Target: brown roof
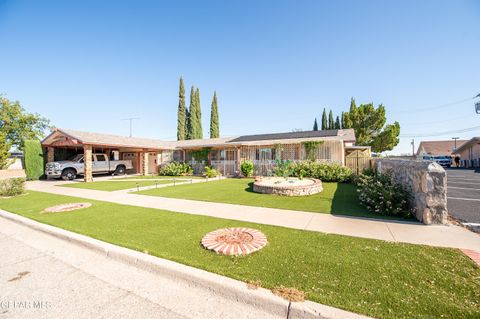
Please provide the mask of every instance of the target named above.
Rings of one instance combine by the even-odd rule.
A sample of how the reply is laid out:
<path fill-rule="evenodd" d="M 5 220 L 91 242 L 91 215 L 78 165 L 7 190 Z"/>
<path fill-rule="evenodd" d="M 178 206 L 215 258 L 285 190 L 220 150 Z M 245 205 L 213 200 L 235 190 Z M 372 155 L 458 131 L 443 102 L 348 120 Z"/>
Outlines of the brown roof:
<path fill-rule="evenodd" d="M 67 129 L 61 129 L 57 128 L 48 136 L 42 142 L 43 145 L 49 145 L 62 135 L 66 136 L 77 141 L 82 144 L 86 144 L 107 146 L 128 147 L 156 149 L 171 149 L 194 148 L 222 146 L 249 145 L 260 145 L 282 143 L 299 143 L 304 141 L 321 140 L 330 140 L 355 141 L 354 129 L 314 131 L 295 132 L 271 134 L 252 135 L 248 135 L 237 137 L 231 137 L 207 139 L 201 139 L 178 141 L 166 141 L 155 139 L 122 136 L 99 133 L 86 132 Z"/>
<path fill-rule="evenodd" d="M 426 154 L 436 156 L 446 155 L 450 155 L 454 154 L 455 142 L 454 140 L 448 140 L 444 141 L 422 141 L 419 146 L 417 151 L 417 155 Z M 461 147 L 467 140 L 457 140 L 456 145 L 457 145 L 457 149 Z"/>
<path fill-rule="evenodd" d="M 476 144 L 480 144 L 480 136 L 476 137 L 474 137 L 471 139 L 467 141 L 460 146 L 457 143 L 457 151 L 462 151 L 462 149 L 468 146 Z"/>

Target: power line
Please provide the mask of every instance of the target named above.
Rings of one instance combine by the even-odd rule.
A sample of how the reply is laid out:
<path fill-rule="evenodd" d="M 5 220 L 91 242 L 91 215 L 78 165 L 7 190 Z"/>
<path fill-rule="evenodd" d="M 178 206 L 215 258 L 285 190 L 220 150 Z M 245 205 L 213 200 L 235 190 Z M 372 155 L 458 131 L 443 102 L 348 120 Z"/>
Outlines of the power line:
<path fill-rule="evenodd" d="M 133 120 L 138 120 L 141 118 L 135 117 L 129 117 L 131 118 L 126 118 L 121 120 L 128 120 L 130 123 L 129 122 L 130 126 L 130 131 L 129 136 L 132 137 L 132 124 Z"/>
<path fill-rule="evenodd" d="M 441 132 L 428 133 L 408 134 L 402 134 L 399 136 L 405 138 L 420 137 L 426 137 L 437 136 L 453 134 L 458 133 L 463 133 L 478 130 L 480 130 L 480 126 L 476 126 L 474 127 L 467 128 L 456 130 L 447 131 Z"/>
<path fill-rule="evenodd" d="M 412 110 L 402 110 L 398 112 L 392 112 L 392 114 L 415 113 L 435 110 L 448 107 L 466 102 L 476 98 L 480 97 L 480 93 L 478 95 L 460 100 L 448 103 L 430 107 L 423 108 L 419 108 Z"/>

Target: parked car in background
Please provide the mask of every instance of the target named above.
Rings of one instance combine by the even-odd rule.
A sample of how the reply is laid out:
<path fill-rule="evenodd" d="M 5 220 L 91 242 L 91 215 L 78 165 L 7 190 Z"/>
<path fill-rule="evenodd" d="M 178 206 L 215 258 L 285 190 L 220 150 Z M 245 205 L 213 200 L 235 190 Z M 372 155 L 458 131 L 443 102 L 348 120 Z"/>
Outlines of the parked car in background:
<path fill-rule="evenodd" d="M 46 164 L 45 175 L 49 178 L 56 178 L 60 177 L 65 180 L 71 180 L 75 179 L 77 175 L 84 175 L 84 154 L 78 154 L 70 160 L 66 161 L 50 162 Z M 99 153 L 94 153 L 92 156 L 92 174 L 110 173 L 119 174 L 117 175 L 125 174 L 126 170 L 133 168 L 131 160 L 110 160 L 107 154 Z"/>
<path fill-rule="evenodd" d="M 433 161 L 437 163 L 443 167 L 451 167 L 452 163 L 452 159 L 451 156 L 423 156 L 422 159 L 424 160 Z"/>

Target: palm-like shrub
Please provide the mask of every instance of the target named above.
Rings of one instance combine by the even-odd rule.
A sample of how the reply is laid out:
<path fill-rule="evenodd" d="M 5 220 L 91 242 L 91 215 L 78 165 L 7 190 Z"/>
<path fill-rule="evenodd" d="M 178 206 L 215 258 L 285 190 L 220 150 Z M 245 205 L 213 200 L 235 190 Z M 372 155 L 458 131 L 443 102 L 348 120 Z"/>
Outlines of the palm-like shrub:
<path fill-rule="evenodd" d="M 217 176 L 221 175 L 219 171 L 215 169 L 208 166 L 205 166 L 203 175 L 209 178 L 217 177 Z"/>

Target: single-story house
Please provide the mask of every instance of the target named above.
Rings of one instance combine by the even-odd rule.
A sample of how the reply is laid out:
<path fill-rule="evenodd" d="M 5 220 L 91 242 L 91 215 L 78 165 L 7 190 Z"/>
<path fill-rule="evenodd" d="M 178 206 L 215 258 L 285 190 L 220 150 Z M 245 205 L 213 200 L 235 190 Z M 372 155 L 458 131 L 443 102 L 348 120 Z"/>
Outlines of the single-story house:
<path fill-rule="evenodd" d="M 455 150 L 461 157 L 461 165 L 464 167 L 480 167 L 480 137 L 474 137 L 467 141 Z"/>
<path fill-rule="evenodd" d="M 272 171 L 274 162 L 278 159 L 285 160 L 300 161 L 312 157 L 312 151 L 308 149 L 307 142 L 321 142 L 315 145 L 313 157 L 317 161 L 332 162 L 345 165 L 347 154 L 356 151 L 362 151 L 370 156 L 370 148 L 355 146 L 355 135 L 353 129 L 327 130 L 251 135 L 221 138 L 172 141 L 94 133 L 57 128 L 41 142 L 47 153 L 47 162 L 65 158 L 57 158 L 63 154 L 73 155 L 81 152 L 87 155 L 93 152 L 101 152 L 108 153 L 113 159 L 131 160 L 134 167 L 134 172 L 142 174 L 151 174 L 157 172 L 159 166 L 172 161 L 181 161 L 189 163 L 194 169 L 195 173 L 201 172 L 206 164 L 218 169 L 223 175 L 238 175 L 242 161 L 251 160 L 255 167 L 255 174 L 262 175 L 268 175 Z M 85 175 L 85 181 L 91 181 L 91 173 Z M 85 156 L 86 161 L 91 160 L 91 156 Z"/>
<path fill-rule="evenodd" d="M 456 156 L 455 149 L 455 145 L 458 148 L 464 144 L 468 140 L 456 140 L 456 145 L 454 140 L 443 140 L 441 141 L 424 141 L 420 142 L 420 144 L 416 153 L 417 157 L 421 159 L 424 156 Z"/>

